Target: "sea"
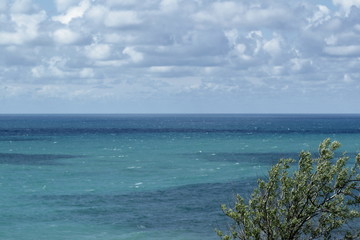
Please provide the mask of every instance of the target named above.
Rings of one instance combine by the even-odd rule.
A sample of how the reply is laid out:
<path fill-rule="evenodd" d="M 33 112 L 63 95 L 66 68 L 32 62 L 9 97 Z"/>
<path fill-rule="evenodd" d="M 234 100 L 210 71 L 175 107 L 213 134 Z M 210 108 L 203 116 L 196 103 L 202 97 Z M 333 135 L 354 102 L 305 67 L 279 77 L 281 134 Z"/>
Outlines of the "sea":
<path fill-rule="evenodd" d="M 7 240 L 133 240 L 137 239 L 164 240 L 191 240 L 218 239 L 214 229 L 226 230 L 231 222 L 221 211 L 220 204 L 233 205 L 237 193 L 248 198 L 257 184 L 257 179 L 266 177 L 270 167 L 281 158 L 297 158 L 300 151 L 305 150 L 316 154 L 320 142 L 326 138 L 342 142 L 341 152 L 346 152 L 353 158 L 360 150 L 360 115 L 292 114 L 154 114 L 90 115 L 0 115 L 0 240 Z"/>

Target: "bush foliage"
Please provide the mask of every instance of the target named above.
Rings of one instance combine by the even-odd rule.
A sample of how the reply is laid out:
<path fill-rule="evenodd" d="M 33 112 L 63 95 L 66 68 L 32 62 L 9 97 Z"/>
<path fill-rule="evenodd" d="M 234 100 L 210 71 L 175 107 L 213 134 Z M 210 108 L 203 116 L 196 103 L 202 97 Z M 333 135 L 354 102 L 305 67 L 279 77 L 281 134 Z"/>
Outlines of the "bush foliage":
<path fill-rule="evenodd" d="M 360 239 L 360 235 L 358 231 L 359 223 L 355 220 L 360 217 L 359 207 L 360 199 L 360 176 L 359 172 L 360 164 L 360 154 L 357 155 L 353 165 L 349 167 L 349 157 L 343 154 L 335 159 L 334 151 L 340 147 L 340 143 L 336 141 L 331 142 L 330 139 L 326 139 L 319 145 L 319 157 L 313 158 L 310 152 L 301 152 L 297 165 L 297 169 L 293 170 L 292 167 L 296 161 L 292 159 L 282 159 L 269 170 L 268 180 L 259 180 L 257 190 L 256 188 L 247 204 L 242 197 L 238 195 L 233 209 L 222 204 L 223 212 L 232 219 L 233 224 L 230 228 L 230 234 L 226 235 L 220 231 L 216 232 L 223 240 L 238 239 L 244 240 L 259 239 L 277 240 L 304 239 Z M 349 224 L 350 221 L 356 225 Z"/>

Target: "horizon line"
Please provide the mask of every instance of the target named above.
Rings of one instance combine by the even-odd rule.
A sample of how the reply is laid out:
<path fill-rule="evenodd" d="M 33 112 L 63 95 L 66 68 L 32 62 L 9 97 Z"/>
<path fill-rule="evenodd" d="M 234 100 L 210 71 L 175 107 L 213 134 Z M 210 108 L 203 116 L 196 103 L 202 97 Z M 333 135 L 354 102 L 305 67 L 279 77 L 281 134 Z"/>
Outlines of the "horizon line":
<path fill-rule="evenodd" d="M 155 113 L 157 112 L 151 113 L 117 113 L 112 112 L 108 113 L 0 113 L 0 115 L 360 115 L 360 113 L 204 113 L 186 112 L 180 113 L 182 112 L 176 113 Z"/>

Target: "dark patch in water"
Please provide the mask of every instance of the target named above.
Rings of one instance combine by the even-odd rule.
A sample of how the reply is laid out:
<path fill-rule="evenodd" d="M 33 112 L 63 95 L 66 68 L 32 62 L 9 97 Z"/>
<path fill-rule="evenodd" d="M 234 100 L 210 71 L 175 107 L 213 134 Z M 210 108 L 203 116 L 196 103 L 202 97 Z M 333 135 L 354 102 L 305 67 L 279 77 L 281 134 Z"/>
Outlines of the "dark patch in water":
<path fill-rule="evenodd" d="M 0 164 L 4 164 L 23 165 L 59 165 L 59 163 L 55 162 L 55 160 L 73 158 L 78 157 L 80 156 L 71 155 L 49 154 L 28 154 L 8 153 L 0 153 Z"/>
<path fill-rule="evenodd" d="M 235 201 L 235 195 L 239 194 L 247 199 L 257 185 L 257 177 L 245 179 L 237 182 L 197 184 L 189 185 L 151 192 L 137 192 L 125 194 L 109 194 L 105 195 L 87 194 L 55 195 L 32 196 L 36 201 L 43 205 L 46 205 L 55 210 L 51 215 L 36 216 L 36 221 L 57 221 L 78 222 L 82 224 L 91 224 L 110 225 L 118 228 L 146 230 L 169 231 L 182 231 L 198 233 L 204 236 L 210 236 L 210 239 L 216 239 L 215 229 L 227 230 L 228 224 L 234 223 L 221 212 L 220 205 L 224 203 L 232 208 Z"/>
<path fill-rule="evenodd" d="M 3 142 L 15 142 L 32 141 L 41 141 L 48 140 L 50 139 L 38 138 L 29 138 L 22 136 L 20 137 L 14 137 L 4 138 L 0 138 L 0 141 Z"/>
<path fill-rule="evenodd" d="M 194 158 L 204 159 L 208 161 L 227 162 L 234 162 L 245 163 L 243 162 L 266 165 L 271 165 L 275 163 L 280 159 L 285 158 L 289 158 L 298 159 L 299 157 L 299 153 L 290 153 L 277 152 L 273 153 L 214 153 L 216 154 L 210 153 L 204 153 L 186 154 L 187 156 L 196 157 Z"/>
<path fill-rule="evenodd" d="M 45 204 L 50 204 L 51 208 L 61 209 L 57 215 L 58 219 L 64 219 L 76 222 L 93 222 L 100 224 L 115 225 L 121 227 L 130 227 L 148 229 L 162 229 L 181 230 L 197 232 L 212 233 L 214 229 L 219 227 L 224 228 L 227 221 L 219 206 L 224 203 L 231 206 L 234 202 L 236 192 L 249 195 L 257 182 L 254 178 L 253 181 L 246 181 L 227 183 L 201 184 L 190 185 L 152 192 L 140 192 L 127 194 L 103 195 L 59 195 L 37 196 Z"/>
<path fill-rule="evenodd" d="M 225 162 L 252 163 L 258 165 L 272 165 L 277 163 L 281 159 L 285 159 L 290 158 L 295 160 L 299 160 L 299 153 L 291 152 L 276 152 L 274 153 L 210 153 L 202 153 L 188 154 L 184 154 L 185 156 L 190 157 L 202 159 L 209 161 Z M 347 153 L 346 155 L 352 158 L 358 154 L 356 153 Z M 334 153 L 334 159 L 342 156 L 342 153 Z M 312 157 L 316 158 L 320 155 L 316 153 L 312 153 Z"/>

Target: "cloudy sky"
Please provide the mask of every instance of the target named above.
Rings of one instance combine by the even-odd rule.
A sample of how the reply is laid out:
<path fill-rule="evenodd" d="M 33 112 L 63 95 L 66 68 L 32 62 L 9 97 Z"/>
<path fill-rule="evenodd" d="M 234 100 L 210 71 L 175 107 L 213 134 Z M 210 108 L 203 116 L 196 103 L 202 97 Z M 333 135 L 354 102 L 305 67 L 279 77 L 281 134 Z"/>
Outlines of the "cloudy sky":
<path fill-rule="evenodd" d="M 254 0 L 250 1 L 240 0 L 227 1 L 217 0 L 0 0 L 0 113 L 360 113 L 360 0 Z"/>

